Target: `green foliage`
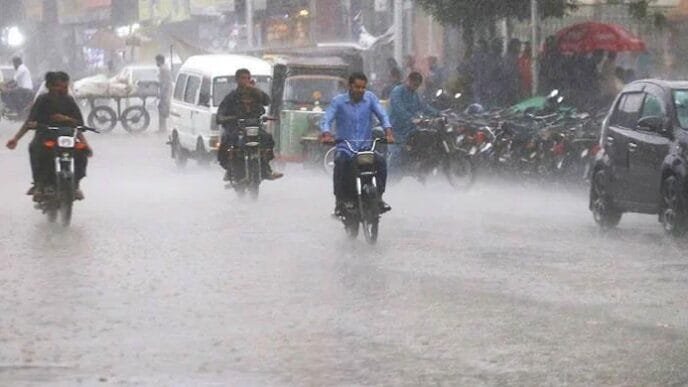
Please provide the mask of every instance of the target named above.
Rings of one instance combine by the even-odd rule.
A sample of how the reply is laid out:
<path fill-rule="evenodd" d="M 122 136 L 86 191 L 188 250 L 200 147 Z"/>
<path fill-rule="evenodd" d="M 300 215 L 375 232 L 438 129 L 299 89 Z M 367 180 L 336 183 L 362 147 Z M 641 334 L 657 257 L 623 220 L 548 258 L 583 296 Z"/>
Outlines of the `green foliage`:
<path fill-rule="evenodd" d="M 507 16 L 522 19 L 530 18 L 530 0 L 416 0 L 414 1 L 440 22 L 444 24 L 454 25 L 470 29 Z M 561 18 L 569 11 L 576 8 L 576 0 L 539 0 L 539 9 L 542 17 L 552 17 Z M 640 19 L 648 17 L 648 4 L 656 0 L 606 0 L 610 4 L 628 3 L 629 14 Z"/>

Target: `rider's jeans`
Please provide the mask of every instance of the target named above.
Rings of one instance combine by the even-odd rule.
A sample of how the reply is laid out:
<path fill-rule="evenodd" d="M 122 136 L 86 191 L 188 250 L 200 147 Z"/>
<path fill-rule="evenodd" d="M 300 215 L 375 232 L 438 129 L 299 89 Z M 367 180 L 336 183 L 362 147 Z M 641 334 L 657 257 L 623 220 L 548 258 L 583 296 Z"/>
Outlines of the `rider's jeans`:
<path fill-rule="evenodd" d="M 346 152 L 338 149 L 335 157 L 333 177 L 334 193 L 336 198 L 339 200 L 356 196 L 355 185 L 355 180 L 353 164 L 353 157 Z M 385 158 L 380 154 L 376 152 L 375 156 L 377 171 L 376 177 L 378 189 L 381 196 L 385 192 L 387 175 L 387 166 Z"/>

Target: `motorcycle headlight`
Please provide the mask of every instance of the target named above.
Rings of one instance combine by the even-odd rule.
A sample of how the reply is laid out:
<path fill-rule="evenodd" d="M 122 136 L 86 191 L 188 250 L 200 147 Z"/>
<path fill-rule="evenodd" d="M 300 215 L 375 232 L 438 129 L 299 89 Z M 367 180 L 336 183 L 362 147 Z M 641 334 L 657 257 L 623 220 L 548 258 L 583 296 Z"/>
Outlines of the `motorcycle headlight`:
<path fill-rule="evenodd" d="M 247 127 L 245 130 L 247 136 L 253 137 L 258 136 L 259 132 L 259 128 L 257 127 Z"/>
<path fill-rule="evenodd" d="M 73 148 L 75 144 L 74 138 L 72 137 L 66 136 L 62 136 L 58 138 L 58 146 L 62 148 Z"/>

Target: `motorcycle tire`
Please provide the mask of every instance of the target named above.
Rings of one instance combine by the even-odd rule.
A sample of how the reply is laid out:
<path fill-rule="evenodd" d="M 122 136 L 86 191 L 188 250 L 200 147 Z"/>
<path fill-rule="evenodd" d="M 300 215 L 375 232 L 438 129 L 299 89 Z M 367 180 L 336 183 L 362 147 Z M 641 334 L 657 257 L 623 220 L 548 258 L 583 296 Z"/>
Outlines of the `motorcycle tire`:
<path fill-rule="evenodd" d="M 332 175 L 334 170 L 334 166 L 336 151 L 336 147 L 331 147 L 325 154 L 323 160 L 323 166 L 324 170 L 328 175 Z"/>
<path fill-rule="evenodd" d="M 122 127 L 130 133 L 139 133 L 147 130 L 150 124 L 150 116 L 147 110 L 142 106 L 131 106 L 123 110 L 121 119 L 122 121 Z"/>
<path fill-rule="evenodd" d="M 361 214 L 361 222 L 363 227 L 363 231 L 365 239 L 369 244 L 375 244 L 378 238 L 379 224 L 379 220 L 380 216 L 379 211 L 379 199 L 377 187 L 371 185 L 367 185 L 362 188 L 363 196 L 359 198 L 359 206 Z"/>
<path fill-rule="evenodd" d="M 472 159 L 463 155 L 458 154 L 450 157 L 446 160 L 443 167 L 443 171 L 450 185 L 455 189 L 464 191 L 469 189 L 475 181 L 475 168 Z"/>
<path fill-rule="evenodd" d="M 58 211 L 56 208 L 52 208 L 45 211 L 49 223 L 55 223 L 57 219 L 58 215 Z"/>
<path fill-rule="evenodd" d="M 345 230 L 347 235 L 350 239 L 355 239 L 358 237 L 360 224 L 358 220 L 349 218 L 346 218 L 344 221 Z"/>
<path fill-rule="evenodd" d="M 61 224 L 65 227 L 68 227 L 71 223 L 74 198 L 74 191 L 75 191 L 73 183 L 71 180 L 64 180 L 58 182 L 58 190 L 59 208 Z"/>
<path fill-rule="evenodd" d="M 111 108 L 107 106 L 98 106 L 92 109 L 87 118 L 87 121 L 90 127 L 94 128 L 101 132 L 108 132 L 112 131 L 115 127 L 117 123 L 117 115 L 115 111 Z"/>
<path fill-rule="evenodd" d="M 261 181 L 260 168 L 260 164 L 258 160 L 251 160 L 249 167 L 249 174 L 250 174 L 249 178 L 248 189 L 250 196 L 253 200 L 257 200 L 259 193 L 259 189 Z"/>

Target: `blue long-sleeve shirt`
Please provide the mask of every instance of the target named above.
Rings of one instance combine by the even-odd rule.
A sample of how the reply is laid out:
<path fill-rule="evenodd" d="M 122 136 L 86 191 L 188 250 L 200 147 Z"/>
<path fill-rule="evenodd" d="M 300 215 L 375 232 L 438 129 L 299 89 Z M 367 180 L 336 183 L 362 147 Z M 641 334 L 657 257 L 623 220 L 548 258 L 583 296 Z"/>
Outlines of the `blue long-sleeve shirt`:
<path fill-rule="evenodd" d="M 415 129 L 412 119 L 416 117 L 421 113 L 432 116 L 436 116 L 438 111 L 422 101 L 418 93 L 412 90 L 407 85 L 403 84 L 395 87 L 391 92 L 389 106 L 389 114 L 391 122 L 395 130 L 395 134 L 398 141 L 404 142 L 411 131 Z"/>
<path fill-rule="evenodd" d="M 366 91 L 361 101 L 355 103 L 351 98 L 349 93 L 341 94 L 334 98 L 328 107 L 321 122 L 321 130 L 323 133 L 332 131 L 332 124 L 335 123 L 336 127 L 336 140 L 338 140 L 338 149 L 351 153 L 347 145 L 339 140 L 349 140 L 354 151 L 369 149 L 372 143 L 373 135 L 373 118 L 376 117 L 384 129 L 392 128 L 387 114 L 381 105 L 378 98 L 370 91 Z"/>

